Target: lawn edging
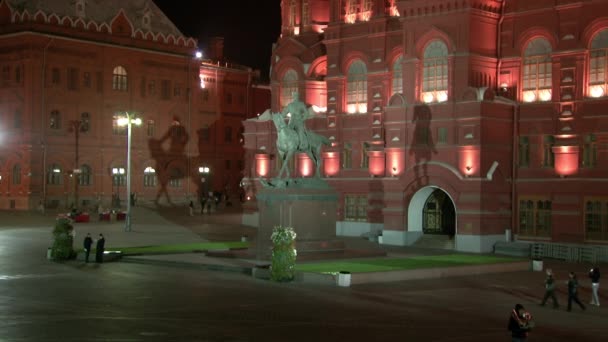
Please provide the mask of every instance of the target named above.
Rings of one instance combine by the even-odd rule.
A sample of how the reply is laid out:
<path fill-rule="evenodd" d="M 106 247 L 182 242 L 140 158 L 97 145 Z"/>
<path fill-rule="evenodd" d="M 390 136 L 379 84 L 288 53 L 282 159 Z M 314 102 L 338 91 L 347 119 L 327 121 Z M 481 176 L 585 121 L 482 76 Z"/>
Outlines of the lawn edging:
<path fill-rule="evenodd" d="M 381 283 L 412 280 L 429 279 L 434 279 L 472 275 L 524 271 L 528 271 L 530 266 L 529 260 L 514 262 L 474 265 L 428 268 L 422 268 L 407 270 L 400 270 L 373 272 L 369 272 L 351 273 L 351 285 L 374 283 Z M 337 285 L 338 279 L 338 273 L 298 272 L 296 280 L 308 283 L 331 285 Z"/>

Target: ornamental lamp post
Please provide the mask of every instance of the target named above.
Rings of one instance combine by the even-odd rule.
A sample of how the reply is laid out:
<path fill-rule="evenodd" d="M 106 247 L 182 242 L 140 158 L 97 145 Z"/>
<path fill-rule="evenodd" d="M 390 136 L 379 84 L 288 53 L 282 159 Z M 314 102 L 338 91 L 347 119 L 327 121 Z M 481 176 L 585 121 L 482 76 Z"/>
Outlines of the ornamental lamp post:
<path fill-rule="evenodd" d="M 134 113 L 125 112 L 126 117 L 122 117 L 117 120 L 117 124 L 120 126 L 127 126 L 127 192 L 127 210 L 125 222 L 125 231 L 130 232 L 131 230 L 131 201 L 130 199 L 131 189 L 131 139 L 132 125 L 134 124 L 138 126 L 141 125 L 142 121 L 140 118 L 136 118 Z"/>

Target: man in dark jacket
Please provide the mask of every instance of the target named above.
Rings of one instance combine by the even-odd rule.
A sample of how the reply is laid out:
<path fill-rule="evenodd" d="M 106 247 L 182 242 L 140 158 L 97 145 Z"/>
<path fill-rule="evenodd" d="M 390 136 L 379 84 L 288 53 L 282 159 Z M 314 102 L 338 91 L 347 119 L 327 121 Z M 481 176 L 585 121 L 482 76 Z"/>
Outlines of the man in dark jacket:
<path fill-rule="evenodd" d="M 530 331 L 534 324 L 533 323 L 530 315 L 521 304 L 516 304 L 515 308 L 512 310 L 509 321 L 508 326 L 508 330 L 511 331 L 512 338 L 512 342 L 523 342 L 527 341 L 528 332 Z"/>
<path fill-rule="evenodd" d="M 85 263 L 88 263 L 89 259 L 90 252 L 93 242 L 93 241 L 89 233 L 88 232 L 84 240 L 83 244 L 85 252 Z"/>
<path fill-rule="evenodd" d="M 596 266 L 590 270 L 589 276 L 591 280 L 592 290 L 592 299 L 590 304 L 593 305 L 600 306 L 599 300 L 598 289 L 599 291 L 600 272 L 599 267 Z"/>
<path fill-rule="evenodd" d="M 99 263 L 103 263 L 103 258 L 105 246 L 105 239 L 103 235 L 101 234 L 99 234 L 99 239 L 97 240 L 96 249 L 96 262 Z"/>
<path fill-rule="evenodd" d="M 567 311 L 571 311 L 571 309 L 572 301 L 576 302 L 581 308 L 583 311 L 586 309 L 585 307 L 581 302 L 578 297 L 578 282 L 576 276 L 574 272 L 570 272 L 569 276 L 568 287 L 568 304 Z"/>
<path fill-rule="evenodd" d="M 547 269 L 546 273 L 547 275 L 545 282 L 545 294 L 540 306 L 544 306 L 549 297 L 550 298 L 551 298 L 553 302 L 553 307 L 558 309 L 559 305 L 557 299 L 555 295 L 555 281 L 553 277 L 551 269 Z"/>

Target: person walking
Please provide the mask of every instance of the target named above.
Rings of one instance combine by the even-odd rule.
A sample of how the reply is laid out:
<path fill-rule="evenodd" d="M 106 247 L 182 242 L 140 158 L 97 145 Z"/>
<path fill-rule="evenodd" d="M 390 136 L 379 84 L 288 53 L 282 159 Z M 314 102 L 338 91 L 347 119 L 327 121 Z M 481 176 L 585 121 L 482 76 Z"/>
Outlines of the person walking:
<path fill-rule="evenodd" d="M 547 276 L 545 282 L 545 294 L 543 299 L 540 305 L 544 306 L 546 302 L 549 298 L 551 298 L 553 303 L 553 307 L 557 309 L 559 306 L 557 299 L 555 295 L 555 281 L 553 277 L 552 271 L 551 269 L 547 269 L 546 274 Z"/>
<path fill-rule="evenodd" d="M 589 276 L 591 280 L 592 290 L 592 298 L 590 304 L 593 305 L 600 306 L 598 291 L 599 290 L 600 272 L 599 267 L 595 266 L 590 271 Z"/>
<path fill-rule="evenodd" d="M 90 233 L 87 233 L 83 243 L 85 252 L 85 263 L 87 263 L 89 262 L 89 258 L 90 252 L 93 242 L 92 237 L 91 239 Z"/>
<path fill-rule="evenodd" d="M 189 214 L 190 216 L 194 216 L 194 204 L 192 200 L 189 203 Z"/>
<path fill-rule="evenodd" d="M 512 311 L 509 320 L 508 326 L 508 330 L 511 331 L 512 338 L 512 342 L 523 342 L 527 341 L 528 334 L 530 330 L 534 327 L 534 323 L 531 316 L 525 309 L 522 304 L 516 304 L 515 308 Z"/>
<path fill-rule="evenodd" d="M 105 246 L 105 239 L 103 235 L 101 234 L 99 234 L 99 239 L 97 240 L 96 249 L 96 262 L 99 263 L 103 263 L 103 258 Z"/>
<path fill-rule="evenodd" d="M 572 301 L 573 301 L 578 304 L 583 311 L 586 309 L 584 305 L 581 302 L 578 297 L 578 282 L 576 276 L 574 272 L 570 272 L 569 274 L 568 289 L 568 304 L 567 311 L 571 312 Z"/>

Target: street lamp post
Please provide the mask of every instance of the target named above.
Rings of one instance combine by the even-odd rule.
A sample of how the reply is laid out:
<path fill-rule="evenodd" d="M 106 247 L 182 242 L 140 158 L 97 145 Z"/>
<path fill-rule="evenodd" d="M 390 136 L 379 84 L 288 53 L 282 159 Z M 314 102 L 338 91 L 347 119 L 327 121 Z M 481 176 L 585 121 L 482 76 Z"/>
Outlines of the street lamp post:
<path fill-rule="evenodd" d="M 79 208 L 79 181 L 80 181 L 79 177 L 80 173 L 79 156 L 79 135 L 81 131 L 84 131 L 84 126 L 82 120 L 71 120 L 70 122 L 69 131 L 73 131 L 75 135 L 75 158 L 73 171 L 74 179 L 74 202 L 75 208 Z"/>
<path fill-rule="evenodd" d="M 131 170 L 131 140 L 132 124 L 141 125 L 141 118 L 135 118 L 135 114 L 133 113 L 126 112 L 126 117 L 119 118 L 117 122 L 119 126 L 127 126 L 127 171 L 127 210 L 125 222 L 125 231 L 131 231 Z"/>
<path fill-rule="evenodd" d="M 209 185 L 209 181 L 208 176 L 210 171 L 210 167 L 202 166 L 198 168 L 199 173 L 201 176 L 201 196 L 200 200 L 202 205 L 201 214 L 203 214 L 205 209 L 204 207 L 207 201 L 208 201 L 212 199 L 207 197 L 208 195 L 207 190 Z M 203 198 L 207 198 L 207 199 L 208 200 L 203 202 Z"/>

